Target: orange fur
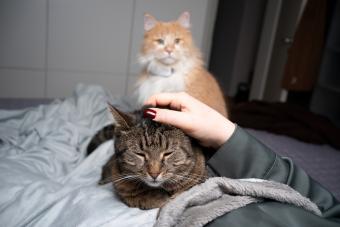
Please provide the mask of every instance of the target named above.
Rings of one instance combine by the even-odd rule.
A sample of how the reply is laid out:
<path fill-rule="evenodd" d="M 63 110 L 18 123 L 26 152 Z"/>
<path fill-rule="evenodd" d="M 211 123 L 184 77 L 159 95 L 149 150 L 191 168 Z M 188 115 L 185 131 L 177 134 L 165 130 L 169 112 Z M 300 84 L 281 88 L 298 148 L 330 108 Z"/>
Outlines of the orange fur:
<path fill-rule="evenodd" d="M 222 92 L 215 78 L 208 72 L 203 68 L 198 68 L 192 71 L 186 78 L 186 92 L 192 96 L 203 102 L 216 110 L 226 117 L 228 117 L 228 113 L 225 100 L 223 96 Z"/>
<path fill-rule="evenodd" d="M 175 92 L 184 91 L 188 93 L 216 110 L 226 117 L 228 116 L 226 105 L 222 92 L 216 80 L 204 67 L 200 52 L 196 47 L 193 41 L 191 33 L 187 26 L 189 23 L 189 13 L 183 13 L 177 21 L 167 22 L 158 21 L 150 15 L 145 15 L 145 32 L 143 44 L 140 53 L 140 61 L 144 68 L 139 78 L 138 85 L 138 94 L 141 102 L 145 101 L 150 95 L 162 92 Z"/>

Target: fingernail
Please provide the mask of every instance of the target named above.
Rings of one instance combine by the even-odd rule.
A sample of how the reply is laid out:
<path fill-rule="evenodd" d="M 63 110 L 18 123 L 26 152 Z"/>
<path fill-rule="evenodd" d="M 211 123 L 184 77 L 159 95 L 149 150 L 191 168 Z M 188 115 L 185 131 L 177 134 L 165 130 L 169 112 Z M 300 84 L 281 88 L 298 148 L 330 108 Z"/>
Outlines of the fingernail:
<path fill-rule="evenodd" d="M 151 109 L 145 109 L 143 113 L 143 118 L 147 118 L 154 119 L 156 116 L 156 111 Z"/>

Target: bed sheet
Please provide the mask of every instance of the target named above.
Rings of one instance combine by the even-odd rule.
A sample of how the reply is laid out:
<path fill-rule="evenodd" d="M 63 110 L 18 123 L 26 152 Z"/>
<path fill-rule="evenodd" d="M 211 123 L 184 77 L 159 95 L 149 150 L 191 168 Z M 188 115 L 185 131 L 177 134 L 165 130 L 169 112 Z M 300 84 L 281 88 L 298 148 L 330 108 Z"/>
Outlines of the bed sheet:
<path fill-rule="evenodd" d="M 112 191 L 112 185 L 97 186 L 102 166 L 113 153 L 113 145 L 112 141 L 104 143 L 93 153 L 85 159 L 85 152 L 87 144 L 96 131 L 112 121 L 107 110 L 106 102 L 109 101 L 116 105 L 122 105 L 119 99 L 112 98 L 110 94 L 98 86 L 91 86 L 79 85 L 75 90 L 74 95 L 64 100 L 55 100 L 51 104 L 20 110 L 0 110 L 0 220 L 1 226 L 44 226 L 150 226 L 154 224 L 157 213 L 157 209 L 145 211 L 128 207 L 119 200 Z"/>

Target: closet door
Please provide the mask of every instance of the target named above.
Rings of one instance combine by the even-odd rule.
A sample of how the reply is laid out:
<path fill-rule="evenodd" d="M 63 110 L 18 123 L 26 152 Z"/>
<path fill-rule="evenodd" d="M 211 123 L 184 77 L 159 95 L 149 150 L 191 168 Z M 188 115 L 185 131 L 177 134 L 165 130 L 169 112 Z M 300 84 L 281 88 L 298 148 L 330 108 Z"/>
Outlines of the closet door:
<path fill-rule="evenodd" d="M 335 124 L 340 128 L 340 63 L 340 1 L 335 1 L 333 6 L 334 10 L 332 15 L 330 17 L 330 26 L 328 31 L 320 69 L 319 78 L 316 86 L 314 90 L 310 106 L 311 110 L 316 113 L 326 116 Z"/>

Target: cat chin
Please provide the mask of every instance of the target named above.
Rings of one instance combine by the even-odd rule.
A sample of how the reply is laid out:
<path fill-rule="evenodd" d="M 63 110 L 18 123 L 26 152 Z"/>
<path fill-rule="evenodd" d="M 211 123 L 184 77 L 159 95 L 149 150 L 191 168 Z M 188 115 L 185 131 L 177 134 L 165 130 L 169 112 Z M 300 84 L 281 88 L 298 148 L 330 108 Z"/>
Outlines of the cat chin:
<path fill-rule="evenodd" d="M 165 57 L 167 58 L 163 58 L 159 60 L 161 63 L 169 66 L 175 64 L 177 61 L 178 60 L 172 57 Z"/>
<path fill-rule="evenodd" d="M 146 66 L 152 63 L 155 64 L 161 64 L 165 66 L 171 66 L 177 63 L 178 63 L 179 60 L 177 58 L 169 56 L 163 57 L 156 57 L 152 55 L 139 55 L 138 57 L 138 61 L 140 65 L 145 66 Z"/>
<path fill-rule="evenodd" d="M 149 186 L 154 188 L 158 188 L 164 183 L 161 181 L 143 181 Z"/>

